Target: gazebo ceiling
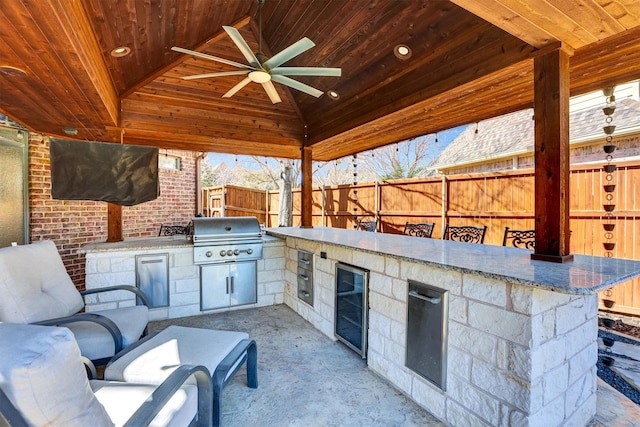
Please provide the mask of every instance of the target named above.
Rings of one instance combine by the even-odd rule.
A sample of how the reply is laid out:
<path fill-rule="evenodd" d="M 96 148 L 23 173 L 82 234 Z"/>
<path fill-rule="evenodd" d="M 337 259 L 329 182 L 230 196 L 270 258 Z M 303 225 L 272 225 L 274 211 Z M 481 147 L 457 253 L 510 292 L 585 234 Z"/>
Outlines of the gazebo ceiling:
<path fill-rule="evenodd" d="M 249 84 L 230 99 L 221 96 L 245 76 L 232 76 L 186 81 L 179 77 L 192 74 L 235 70 L 223 64 L 170 51 L 175 45 L 239 62 L 247 62 L 220 26 L 233 25 L 257 52 L 257 0 L 5 0 L 0 9 L 0 65 L 23 69 L 25 76 L 10 68 L 0 68 L 0 112 L 37 132 L 64 137 L 63 127 L 77 128 L 79 139 L 120 142 L 188 150 L 299 158 L 301 145 L 311 146 L 315 160 L 329 160 L 406 139 L 529 107 L 533 104 L 533 57 L 560 47 L 573 54 L 570 61 L 572 95 L 640 77 L 640 3 L 636 0 L 542 0 L 535 2 L 507 0 L 266 0 L 263 9 L 263 49 L 268 57 L 306 36 L 317 46 L 287 62 L 286 66 L 342 67 L 342 77 L 295 77 L 299 80 L 323 91 L 332 90 L 340 95 L 336 101 L 326 95 L 316 98 L 275 83 L 283 102 L 273 105 L 259 84 Z M 394 54 L 394 48 L 401 43 L 413 50 L 409 60 L 399 60 Z M 116 58 L 110 52 L 121 45 L 132 49 L 128 56 Z"/>

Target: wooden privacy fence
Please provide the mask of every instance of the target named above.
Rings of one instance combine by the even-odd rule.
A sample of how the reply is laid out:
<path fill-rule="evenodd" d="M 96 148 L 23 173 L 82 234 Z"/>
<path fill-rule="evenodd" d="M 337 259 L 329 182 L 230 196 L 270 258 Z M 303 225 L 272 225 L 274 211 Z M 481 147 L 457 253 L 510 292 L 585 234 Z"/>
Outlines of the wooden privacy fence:
<path fill-rule="evenodd" d="M 532 169 L 514 171 L 460 175 L 323 187 L 313 189 L 312 225 L 354 229 L 358 219 L 378 219 L 378 232 L 401 234 L 406 222 L 435 222 L 433 238 L 441 238 L 445 224 L 487 226 L 485 244 L 501 245 L 505 228 L 534 229 L 534 178 Z M 613 174 L 616 187 L 612 202 L 607 202 L 602 187 L 606 179 L 601 165 L 573 166 L 570 175 L 570 205 L 571 253 L 598 256 L 604 256 L 605 235 L 602 225 L 605 221 L 603 204 L 616 204 L 613 214 L 616 226 L 613 232 L 615 247 L 612 253 L 614 257 L 640 260 L 639 234 L 640 230 L 640 163 L 618 163 L 618 170 Z M 216 216 L 223 212 L 227 215 L 254 215 L 267 227 L 278 225 L 278 191 L 261 191 L 232 186 L 220 186 L 204 189 L 205 215 Z M 640 279 L 610 290 L 600 296 L 616 301 L 612 310 L 627 314 L 640 315 Z M 299 226 L 301 219 L 301 197 L 300 188 L 293 191 L 293 226 Z"/>

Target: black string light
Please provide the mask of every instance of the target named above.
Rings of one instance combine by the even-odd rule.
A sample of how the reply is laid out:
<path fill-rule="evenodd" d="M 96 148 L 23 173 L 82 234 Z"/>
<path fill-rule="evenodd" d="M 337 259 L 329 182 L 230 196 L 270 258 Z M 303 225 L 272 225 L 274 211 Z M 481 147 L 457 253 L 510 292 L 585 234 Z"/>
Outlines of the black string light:
<path fill-rule="evenodd" d="M 611 163 L 613 159 L 613 153 L 617 147 L 613 143 L 613 136 L 616 126 L 612 125 L 613 117 L 616 107 L 614 92 L 614 87 L 608 87 L 603 90 L 605 98 L 605 107 L 602 108 L 605 115 L 605 125 L 603 128 L 605 135 L 605 144 L 603 148 L 605 155 L 606 164 L 603 168 L 605 173 L 605 181 L 603 188 L 605 195 L 605 202 L 603 205 L 606 217 L 603 227 L 605 232 L 604 236 L 605 240 L 603 244 L 605 252 L 604 255 L 609 258 L 613 256 L 612 252 L 615 247 L 615 242 L 612 241 L 614 236 L 612 231 L 616 228 L 613 219 L 613 212 L 615 208 L 614 199 L 614 192 L 616 186 L 614 182 L 614 173 L 616 170 L 616 165 Z"/>
<path fill-rule="evenodd" d="M 354 187 L 353 192 L 353 201 L 354 205 L 353 209 L 354 213 L 354 228 L 357 228 L 358 218 L 357 212 L 358 210 L 357 203 L 358 205 L 357 175 L 358 177 L 357 168 L 357 154 L 354 154 L 352 159 L 353 171 L 353 183 Z"/>

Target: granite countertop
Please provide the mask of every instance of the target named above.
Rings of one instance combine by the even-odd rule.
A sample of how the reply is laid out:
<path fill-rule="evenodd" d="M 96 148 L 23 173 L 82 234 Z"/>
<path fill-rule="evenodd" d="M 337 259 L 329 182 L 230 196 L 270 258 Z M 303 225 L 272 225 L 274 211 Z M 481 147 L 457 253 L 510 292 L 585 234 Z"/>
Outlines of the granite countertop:
<path fill-rule="evenodd" d="M 376 254 L 391 255 L 402 259 L 469 273 L 475 273 L 488 277 L 528 286 L 533 286 L 564 293 L 575 294 L 590 294 L 602 291 L 640 275 L 640 261 L 578 255 L 574 255 L 573 262 L 559 263 L 531 260 L 531 252 L 524 249 L 483 244 L 464 243 L 383 233 L 374 233 L 325 227 L 307 228 L 286 227 L 266 229 L 267 234 L 282 238 L 291 237 L 355 249 Z"/>
<path fill-rule="evenodd" d="M 172 236 L 148 237 L 127 239 L 119 242 L 96 242 L 88 244 L 79 249 L 78 253 L 86 253 L 116 251 L 147 250 L 161 249 L 182 248 L 190 248 L 194 246 L 189 236 L 183 235 Z M 262 239 L 265 244 L 282 241 L 280 239 L 263 234 Z"/>

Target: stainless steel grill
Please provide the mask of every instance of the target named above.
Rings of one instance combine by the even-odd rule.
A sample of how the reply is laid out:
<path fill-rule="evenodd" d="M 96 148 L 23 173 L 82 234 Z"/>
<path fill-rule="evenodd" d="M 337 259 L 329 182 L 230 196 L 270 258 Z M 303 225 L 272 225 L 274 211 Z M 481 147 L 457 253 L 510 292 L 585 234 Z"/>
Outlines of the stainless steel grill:
<path fill-rule="evenodd" d="M 219 217 L 211 218 L 199 217 L 193 219 L 193 230 L 194 260 L 195 264 L 201 264 L 234 261 L 255 260 L 262 258 L 262 242 L 260 226 L 256 217 Z"/>

